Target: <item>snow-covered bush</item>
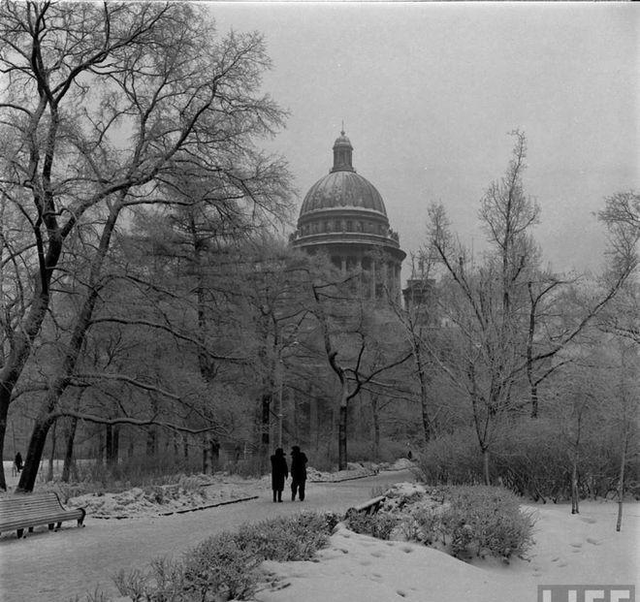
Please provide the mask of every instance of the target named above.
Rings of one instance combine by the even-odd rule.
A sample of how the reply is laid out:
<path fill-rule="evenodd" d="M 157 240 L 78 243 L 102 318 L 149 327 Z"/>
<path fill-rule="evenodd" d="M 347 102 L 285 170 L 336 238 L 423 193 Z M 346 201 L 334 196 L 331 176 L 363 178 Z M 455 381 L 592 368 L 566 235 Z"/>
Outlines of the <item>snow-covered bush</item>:
<path fill-rule="evenodd" d="M 261 577 L 259 566 L 264 560 L 289 561 L 311 559 L 318 550 L 326 546 L 330 535 L 339 520 L 333 513 L 315 513 L 307 512 L 291 517 L 281 517 L 243 526 L 238 532 L 224 532 L 206 539 L 197 546 L 186 552 L 181 562 L 155 561 L 150 572 L 145 574 L 135 570 L 128 573 L 122 571 L 114 578 L 120 594 L 134 600 L 160 601 L 165 600 L 187 601 L 198 600 L 247 600 L 251 598 Z"/>
<path fill-rule="evenodd" d="M 248 550 L 263 560 L 284 561 L 308 560 L 313 557 L 316 551 L 326 546 L 328 542 L 328 538 L 338 521 L 337 516 L 331 513 L 321 514 L 310 512 L 305 512 L 292 517 L 281 517 L 243 526 L 235 536 L 237 546 L 243 549 Z"/>
<path fill-rule="evenodd" d="M 385 493 L 386 498 L 379 512 L 371 516 L 350 512 L 346 522 L 350 530 L 383 539 L 397 539 L 416 542 L 439 549 L 460 558 L 476 555 L 484 557 L 490 555 L 505 559 L 513 555 L 522 555 L 532 542 L 533 518 L 521 510 L 519 499 L 505 488 L 480 486 L 429 487 L 416 483 L 402 483 L 391 488 Z"/>
<path fill-rule="evenodd" d="M 387 540 L 390 539 L 391 534 L 398 525 L 402 517 L 392 513 L 382 511 L 372 515 L 367 515 L 360 513 L 350 513 L 346 520 L 346 523 L 349 529 L 357 533 L 370 535 L 379 539 Z"/>
<path fill-rule="evenodd" d="M 457 557 L 472 555 L 484 556 L 491 555 L 504 559 L 524 553 L 532 543 L 532 531 L 534 522 L 531 516 L 520 509 L 518 498 L 506 489 L 497 487 L 478 486 L 442 488 L 444 502 L 441 508 L 423 509 L 412 516 L 418 524 L 425 542 L 439 539 L 450 548 L 451 554 Z"/>

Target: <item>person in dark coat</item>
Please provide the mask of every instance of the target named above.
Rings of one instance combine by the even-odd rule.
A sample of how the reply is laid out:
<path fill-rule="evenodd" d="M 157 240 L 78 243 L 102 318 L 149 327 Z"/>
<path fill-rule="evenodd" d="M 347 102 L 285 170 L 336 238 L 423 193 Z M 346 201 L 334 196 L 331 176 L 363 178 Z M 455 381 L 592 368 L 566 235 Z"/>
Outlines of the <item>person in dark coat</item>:
<path fill-rule="evenodd" d="M 18 473 L 20 473 L 23 467 L 23 460 L 20 452 L 18 452 L 15 457 L 14 462 L 15 468 Z"/>
<path fill-rule="evenodd" d="M 296 496 L 298 493 L 300 501 L 304 501 L 305 497 L 305 485 L 307 476 L 306 467 L 308 460 L 304 452 L 301 452 L 299 446 L 293 446 L 291 453 L 291 473 L 292 481 L 291 485 L 292 495 L 292 501 L 295 501 Z"/>
<path fill-rule="evenodd" d="M 282 448 L 277 448 L 274 455 L 271 456 L 272 478 L 273 501 L 282 502 L 282 494 L 284 487 L 284 483 L 288 476 L 288 468 L 286 458 Z"/>

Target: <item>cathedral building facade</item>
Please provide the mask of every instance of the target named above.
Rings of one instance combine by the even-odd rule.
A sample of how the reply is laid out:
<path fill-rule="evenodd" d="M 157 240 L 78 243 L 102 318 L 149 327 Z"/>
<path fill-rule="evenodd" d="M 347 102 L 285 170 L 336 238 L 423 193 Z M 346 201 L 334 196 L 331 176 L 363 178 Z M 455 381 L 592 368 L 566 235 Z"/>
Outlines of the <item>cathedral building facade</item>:
<path fill-rule="evenodd" d="M 377 189 L 366 179 L 357 173 L 353 166 L 353 146 L 343 130 L 333 145 L 333 165 L 328 174 L 321 178 L 309 189 L 302 203 L 296 230 L 291 236 L 291 245 L 310 254 L 325 253 L 336 267 L 342 270 L 343 274 L 358 274 L 361 293 L 366 298 L 381 299 L 387 292 L 398 301 L 401 291 L 401 266 L 406 254 L 400 247 L 398 233 L 391 229 L 383 199 Z"/>

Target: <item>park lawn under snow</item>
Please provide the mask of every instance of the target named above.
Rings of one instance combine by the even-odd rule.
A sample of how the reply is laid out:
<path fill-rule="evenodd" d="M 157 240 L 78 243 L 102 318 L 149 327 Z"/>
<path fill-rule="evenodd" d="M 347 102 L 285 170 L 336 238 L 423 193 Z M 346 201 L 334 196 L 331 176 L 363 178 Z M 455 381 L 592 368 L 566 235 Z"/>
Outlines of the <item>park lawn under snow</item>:
<path fill-rule="evenodd" d="M 471 564 L 454 558 L 439 550 L 404 541 L 383 541 L 353 532 L 340 525 L 331 538 L 329 547 L 321 551 L 313 561 L 284 563 L 265 562 L 264 567 L 271 575 L 270 586 L 263 588 L 255 597 L 256 602 L 387 602 L 404 600 L 420 602 L 537 602 L 537 585 L 556 584 L 638 584 L 640 564 L 640 502 L 625 504 L 622 532 L 615 532 L 617 505 L 611 502 L 582 502 L 580 514 L 571 516 L 569 504 L 524 505 L 523 510 L 535 516 L 534 543 L 524 559 L 514 558 L 508 565 L 496 559 L 476 560 Z M 269 493 L 270 479 L 253 480 L 218 474 L 205 488 L 207 496 L 203 503 Z M 130 491 L 123 494 L 132 500 L 128 507 L 130 515 L 157 514 L 171 505 L 167 502 L 150 506 L 135 503 L 136 495 Z M 313 475 L 318 480 L 337 480 L 353 477 L 356 473 L 349 474 Z M 406 494 L 421 488 L 413 482 L 394 487 Z M 180 500 L 185 508 L 202 500 L 187 497 Z M 74 498 L 69 505 L 81 505 L 82 499 Z"/>
<path fill-rule="evenodd" d="M 264 567 L 273 574 L 277 589 L 262 590 L 255 598 L 260 602 L 388 602 L 405 600 L 419 602 L 537 602 L 537 585 L 556 584 L 631 584 L 638 586 L 640 567 L 640 503 L 625 504 L 622 532 L 615 532 L 617 506 L 610 502 L 583 502 L 579 515 L 570 515 L 570 506 L 565 504 L 524 506 L 524 510 L 533 513 L 537 520 L 534 530 L 535 543 L 525 559 L 514 559 L 508 565 L 496 560 L 477 560 L 471 565 L 437 550 L 402 541 L 381 541 L 365 535 L 356 534 L 341 526 L 331 538 L 331 546 L 320 552 L 316 561 L 284 563 L 266 562 Z"/>
<path fill-rule="evenodd" d="M 264 495 L 270 496 L 271 486 L 271 476 L 265 476 L 260 479 L 242 477 L 221 472 L 212 476 L 202 475 L 182 476 L 175 484 L 134 487 L 118 492 L 107 492 L 89 493 L 73 496 L 65 500 L 65 486 L 57 482 L 37 484 L 36 491 L 52 490 L 58 492 L 66 507 L 71 508 L 83 507 L 89 517 L 101 519 L 118 519 L 168 515 L 177 512 L 182 512 L 245 500 Z M 310 467 L 308 471 L 308 477 L 311 482 L 321 482 L 330 483 L 373 475 L 381 469 L 402 470 L 413 466 L 411 462 L 401 459 L 394 464 L 366 465 L 350 464 L 349 470 L 330 473 L 322 472 Z M 11 473 L 11 463 L 5 462 L 5 473 L 9 490 L 1 495 L 10 495 L 18 482 L 18 476 Z"/>
<path fill-rule="evenodd" d="M 184 476 L 175 484 L 131 488 L 118 493 L 91 493 L 73 497 L 68 500 L 66 505 L 71 508 L 84 507 L 89 517 L 105 519 L 114 518 L 131 518 L 162 515 L 199 509 L 248 499 L 265 494 L 270 495 L 271 487 L 271 476 L 265 476 L 260 479 L 249 479 L 224 473 L 218 473 L 212 476 L 199 475 L 191 476 Z M 336 482 L 374 474 L 379 469 L 353 465 L 350 470 L 326 473 L 310 468 L 308 477 L 311 482 Z M 400 470 L 412 465 L 405 460 L 400 460 L 393 465 L 393 469 Z"/>
<path fill-rule="evenodd" d="M 265 562 L 264 566 L 272 575 L 271 583 L 256 594 L 256 602 L 387 602 L 406 600 L 418 602 L 536 602 L 538 584 L 634 584 L 638 588 L 640 561 L 640 502 L 625 503 L 622 532 L 615 532 L 617 505 L 611 502 L 582 502 L 580 514 L 571 516 L 568 504 L 524 505 L 523 509 L 535 516 L 534 542 L 525 559 L 513 559 L 508 565 L 494 559 L 475 560 L 471 565 L 437 550 L 402 541 L 383 541 L 351 532 L 341 525 L 331 538 L 329 547 L 319 552 L 315 561 L 285 563 Z M 202 479 L 203 488 L 186 487 L 183 494 L 170 494 L 171 485 L 162 496 L 162 502 L 146 499 L 151 495 L 134 489 L 118 494 L 80 496 L 69 500 L 67 506 L 86 506 L 94 517 L 114 517 L 123 513 L 131 517 L 156 516 L 174 510 L 194 508 L 255 495 L 270 497 L 270 478 L 255 480 L 220 474 Z M 312 473 L 314 480 L 340 481 L 372 470 L 354 467 L 352 471 L 328 474 Z M 414 489 L 416 484 L 405 484 L 407 490 Z M 406 462 L 391 468 L 406 468 Z"/>

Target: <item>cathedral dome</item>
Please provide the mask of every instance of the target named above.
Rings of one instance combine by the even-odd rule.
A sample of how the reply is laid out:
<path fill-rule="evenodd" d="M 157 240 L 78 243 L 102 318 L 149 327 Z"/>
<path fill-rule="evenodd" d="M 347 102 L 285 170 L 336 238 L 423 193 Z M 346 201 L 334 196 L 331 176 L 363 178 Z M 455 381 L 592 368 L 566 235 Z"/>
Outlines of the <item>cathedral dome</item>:
<path fill-rule="evenodd" d="M 311 252 L 326 251 L 337 265 L 348 265 L 351 260 L 367 263 L 369 255 L 381 252 L 386 253 L 398 270 L 406 254 L 400 248 L 398 234 L 391 229 L 382 197 L 374 185 L 355 171 L 352 164 L 353 146 L 343 130 L 333 144 L 333 166 L 328 174 L 319 179 L 309 190 L 303 200 L 295 232 L 291 236 L 292 246 Z"/>
<path fill-rule="evenodd" d="M 324 212 L 328 210 L 341 210 L 348 209 L 365 210 L 375 212 L 386 220 L 386 211 L 382 197 L 375 187 L 365 178 L 357 174 L 352 164 L 353 146 L 343 130 L 333 144 L 333 166 L 328 174 L 319 180 L 310 188 L 303 201 L 300 213 L 300 220 L 304 221 L 316 212 Z"/>
<path fill-rule="evenodd" d="M 366 179 L 354 171 L 342 170 L 332 171 L 316 182 L 309 190 L 304 199 L 300 212 L 301 218 L 311 212 L 332 209 L 352 208 L 370 210 L 386 216 L 386 211 L 382 197 L 376 188 Z"/>

